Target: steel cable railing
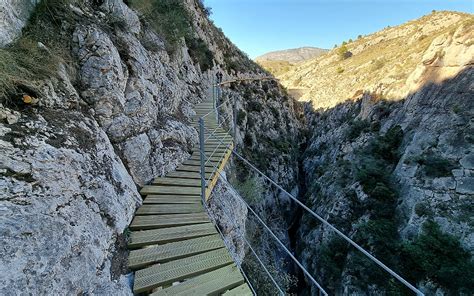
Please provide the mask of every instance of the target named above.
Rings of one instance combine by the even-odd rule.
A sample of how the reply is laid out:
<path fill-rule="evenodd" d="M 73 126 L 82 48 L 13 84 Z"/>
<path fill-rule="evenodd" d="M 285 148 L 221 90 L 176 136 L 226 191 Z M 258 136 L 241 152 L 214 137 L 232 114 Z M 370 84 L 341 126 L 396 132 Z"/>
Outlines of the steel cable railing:
<path fill-rule="evenodd" d="M 205 154 L 204 149 L 200 149 L 201 169 L 201 181 L 201 185 L 204 190 L 202 191 L 203 195 L 203 204 L 207 212 L 210 212 L 205 199 L 205 189 L 208 183 L 213 176 L 214 172 L 218 170 L 217 166 L 220 162 L 224 156 L 224 153 L 216 164 L 214 164 L 214 169 L 210 176 L 208 180 L 203 179 L 204 174 L 202 172 L 206 171 L 205 170 L 205 166 L 203 170 L 203 161 L 208 161 L 211 159 L 212 155 L 208 158 Z M 242 232 L 238 231 L 239 236 L 242 238 L 264 270 L 270 278 L 272 282 L 277 288 L 281 295 L 286 295 L 282 290 L 257 254 Z M 221 230 L 217 222 L 213 216 L 209 215 L 212 219 L 213 223 L 219 232 L 227 248 L 230 249 L 226 239 Z M 255 296 L 257 294 L 248 277 L 244 271 L 241 267 L 240 264 L 236 264 L 246 280 Z M 205 128 L 204 123 L 202 117 L 199 121 L 200 125 L 200 139 L 202 144 L 204 144 L 203 137 Z M 236 229 L 238 229 L 238 227 L 233 220 L 226 211 L 225 214 L 228 218 L 233 224 Z M 221 207 L 224 209 L 226 207 Z"/>
<path fill-rule="evenodd" d="M 214 176 L 214 172 L 222 176 L 218 169 L 218 166 L 225 154 L 222 155 L 220 160 L 213 165 L 213 170 L 208 179 L 205 178 L 205 174 L 202 173 L 205 172 L 205 166 L 210 159 L 213 155 L 213 152 L 208 158 L 205 154 L 205 150 L 204 147 L 205 143 L 204 138 L 204 134 L 206 130 L 209 132 L 204 125 L 204 119 L 200 117 L 199 121 L 200 125 L 200 132 L 203 134 L 199 136 L 201 140 L 200 144 L 201 164 L 201 172 L 202 186 L 207 187 L 210 181 Z M 323 295 L 328 295 L 327 293 L 321 286 L 296 258 L 293 255 L 271 230 L 249 206 L 246 202 L 242 200 L 246 206 L 255 216 L 264 227 L 279 244 L 283 249 L 295 262 L 302 270 L 305 275 L 311 280 Z M 244 237 L 244 239 L 256 257 L 259 262 L 268 274 L 268 270 L 261 260 L 258 257 L 248 241 Z M 205 199 L 205 188 L 203 191 L 203 202 L 207 209 L 207 203 Z M 212 136 L 221 144 L 225 143 L 219 138 L 214 135 Z M 284 296 L 283 292 L 277 283 L 273 281 L 277 288 Z M 230 145 L 230 142 L 227 146 L 227 149 Z"/>
<path fill-rule="evenodd" d="M 272 282 L 280 293 L 281 295 L 285 295 L 285 294 L 274 278 L 268 270 L 254 249 L 248 241 L 243 233 L 239 230 L 237 230 L 239 237 L 243 239 L 245 243 L 249 248 L 266 273 L 269 277 Z M 222 207 L 224 214 L 228 220 L 232 222 L 234 229 L 239 229 L 239 228 L 226 209 L 224 205 Z M 212 215 L 210 215 L 213 221 L 217 226 L 217 222 Z M 210 212 L 208 207 L 205 204 L 206 211 Z M 245 276 L 248 283 L 250 283 L 250 282 L 246 276 Z M 256 296 L 256 292 L 253 290 L 253 286 L 252 289 Z"/>
<path fill-rule="evenodd" d="M 209 215 L 211 218 L 212 222 L 218 231 L 221 237 L 222 238 L 227 249 L 230 249 L 230 247 L 229 243 L 219 226 L 215 218 L 211 215 Z M 242 268 L 241 265 L 236 263 L 236 265 L 239 270 L 242 274 L 252 291 L 254 295 L 258 295 L 257 294 L 253 286 L 249 280 L 248 277 L 245 272 Z M 209 208 L 207 205 L 207 203 L 204 203 L 204 206 L 207 212 L 210 212 Z M 235 258 L 234 261 L 236 261 Z"/>
<path fill-rule="evenodd" d="M 290 257 L 310 280 L 314 285 L 318 288 L 319 292 L 326 296 L 329 295 L 324 289 L 314 278 L 309 272 L 299 261 L 288 249 L 274 233 L 266 224 L 260 217 L 249 205 L 240 195 L 235 195 L 252 213 L 257 219 L 259 222 L 272 237 L 280 246 Z M 221 178 L 228 186 L 233 186 L 224 178 L 220 172 L 217 172 Z"/>
<path fill-rule="evenodd" d="M 227 145 L 224 145 L 226 144 L 222 141 L 219 141 L 218 145 L 216 146 L 209 157 L 208 161 L 207 159 L 205 163 L 206 165 L 210 159 L 219 149 L 220 147 L 221 149 L 221 145 L 223 145 L 227 146 L 225 147 L 226 149 L 230 147 L 231 143 L 232 142 L 227 143 Z M 205 130 L 207 129 L 205 128 L 204 128 Z M 230 130 L 229 128 L 229 130 L 228 133 Z"/>
<path fill-rule="evenodd" d="M 347 236 L 340 231 L 334 226 L 309 208 L 295 197 L 284 189 L 274 181 L 263 173 L 246 159 L 238 153 L 234 148 L 231 153 L 248 165 L 251 168 L 269 182 L 288 196 L 292 200 L 300 206 L 318 220 L 332 230 L 346 241 L 353 246 L 371 260 L 395 278 L 412 291 L 417 295 L 424 295 L 424 294 L 383 263 L 368 252 Z M 215 138 L 219 141 L 221 139 Z"/>
<path fill-rule="evenodd" d="M 230 114 L 225 118 L 224 119 L 220 124 L 219 124 L 211 131 L 208 131 L 208 133 L 211 132 L 210 133 L 206 139 L 205 138 L 205 142 L 211 138 L 219 128 L 221 128 L 225 122 L 229 119 L 230 119 L 231 115 Z"/>

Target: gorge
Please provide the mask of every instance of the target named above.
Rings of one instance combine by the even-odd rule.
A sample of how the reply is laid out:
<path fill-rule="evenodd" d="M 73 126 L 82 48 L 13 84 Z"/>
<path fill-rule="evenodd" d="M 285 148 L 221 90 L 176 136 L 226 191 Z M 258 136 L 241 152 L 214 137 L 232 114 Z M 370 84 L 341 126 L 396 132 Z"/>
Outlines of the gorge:
<path fill-rule="evenodd" d="M 170 172 L 187 159 L 199 141 L 198 131 L 193 126 L 194 106 L 208 98 L 217 71 L 224 74 L 223 80 L 266 77 L 272 75 L 241 52 L 209 18 L 210 10 L 199 0 L 68 0 L 18 1 L 8 0 L 0 4 L 3 23 L 0 32 L 0 214 L 0 295 L 30 295 L 55 294 L 132 295 L 133 274 L 127 267 L 129 227 L 137 208 L 143 203 L 139 188 Z M 236 151 L 295 197 L 408 280 L 426 295 L 467 295 L 474 290 L 474 236 L 473 227 L 474 165 L 474 24 L 473 15 L 439 11 L 407 25 L 390 28 L 345 45 L 351 56 L 341 59 L 337 48 L 297 65 L 275 79 L 235 82 L 222 86 L 220 117 L 232 118 L 230 126 Z M 237 233 L 242 231 L 288 294 L 317 295 L 317 289 L 263 229 L 242 202 L 234 202 L 231 196 L 239 193 L 331 295 L 412 295 L 401 285 L 380 270 L 239 159 L 233 156 L 224 170 L 227 182 L 219 181 L 210 198 L 210 212 L 232 245 L 233 258 L 240 263 L 260 295 L 275 295 L 274 288 Z M 373 59 L 374 48 L 390 44 L 394 51 L 410 35 L 410 52 L 401 49 Z M 303 102 L 296 100 L 288 93 L 295 89 L 304 89 Z M 389 69 L 403 58 L 398 76 Z M 232 212 L 232 222 L 223 212 Z M 236 231 L 233 221 L 242 227 Z"/>

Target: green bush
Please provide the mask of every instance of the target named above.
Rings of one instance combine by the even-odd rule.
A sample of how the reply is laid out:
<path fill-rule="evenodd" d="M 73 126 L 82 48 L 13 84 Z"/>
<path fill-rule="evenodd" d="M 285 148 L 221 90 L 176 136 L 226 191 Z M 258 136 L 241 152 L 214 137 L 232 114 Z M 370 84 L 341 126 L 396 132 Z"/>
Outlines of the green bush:
<path fill-rule="evenodd" d="M 428 176 L 433 178 L 437 177 L 450 176 L 452 169 L 457 167 L 450 161 L 438 155 L 432 154 L 425 154 L 417 159 L 418 164 L 422 166 L 421 170 Z"/>
<path fill-rule="evenodd" d="M 263 190 L 263 186 L 261 182 L 258 178 L 254 177 L 248 177 L 244 182 L 240 182 L 236 184 L 236 188 L 237 190 L 244 199 L 251 204 L 255 205 L 261 201 L 262 197 Z"/>
<path fill-rule="evenodd" d="M 373 64 L 372 63 L 371 70 L 374 71 L 381 69 L 385 64 L 385 60 L 383 59 L 377 59 Z"/>
<path fill-rule="evenodd" d="M 353 141 L 361 135 L 361 133 L 366 132 L 370 130 L 370 122 L 367 120 L 353 120 L 350 124 L 346 134 L 349 140 Z"/>
<path fill-rule="evenodd" d="M 359 228 L 356 236 L 358 241 L 360 242 L 368 248 L 373 250 L 376 256 L 388 263 L 393 261 L 393 255 L 395 254 L 398 247 L 397 236 L 397 226 L 394 221 L 390 219 L 381 218 L 371 220 L 359 226 Z"/>
<path fill-rule="evenodd" d="M 361 183 L 365 192 L 368 193 L 374 189 L 379 182 L 386 182 L 388 177 L 387 174 L 387 164 L 382 160 L 371 157 L 363 157 L 359 162 L 357 170 L 355 175 L 355 179 Z"/>
<path fill-rule="evenodd" d="M 431 209 L 427 204 L 422 202 L 415 205 L 415 210 L 414 208 L 416 215 L 418 215 L 420 217 L 427 216 L 429 217 L 433 213 Z"/>
<path fill-rule="evenodd" d="M 399 159 L 399 147 L 403 139 L 403 131 L 399 125 L 397 125 L 392 127 L 386 132 L 384 136 L 377 138 L 373 144 L 373 146 L 371 149 L 377 156 L 393 164 Z"/>
<path fill-rule="evenodd" d="M 242 266 L 250 281 L 253 287 L 259 295 L 278 295 L 279 292 L 260 263 L 252 253 L 248 253 L 245 257 Z M 291 288 L 295 287 L 298 281 L 297 278 L 281 268 L 274 262 L 266 258 L 268 256 L 262 256 L 261 252 L 257 252 L 261 260 L 263 260 L 266 268 L 278 284 L 283 291 L 289 294 Z"/>
<path fill-rule="evenodd" d="M 401 258 L 406 258 L 403 264 L 404 272 L 412 282 L 417 282 L 423 280 L 430 280 L 440 285 L 446 289 L 452 294 L 458 295 L 462 293 L 468 294 L 474 290 L 474 264 L 471 254 L 463 248 L 457 238 L 449 234 L 442 232 L 438 224 L 432 221 L 427 221 L 423 226 L 423 232 L 414 241 L 403 244 Z"/>
<path fill-rule="evenodd" d="M 181 38 L 189 38 L 192 34 L 192 28 L 190 16 L 184 5 L 183 1 L 179 0 L 163 0 L 159 1 L 137 0 L 130 0 L 130 6 L 141 13 L 159 35 L 165 40 L 167 48 L 170 53 L 176 49 Z"/>
<path fill-rule="evenodd" d="M 340 74 L 344 72 L 344 68 L 340 67 L 339 66 L 336 70 L 337 74 Z"/>
<path fill-rule="evenodd" d="M 154 30 L 165 40 L 166 49 L 170 54 L 174 53 L 179 46 L 180 41 L 183 37 L 189 50 L 189 53 L 194 62 L 199 64 L 202 70 L 206 70 L 212 68 L 213 64 L 213 53 L 209 49 L 206 43 L 200 38 L 196 38 L 192 22 L 192 17 L 185 6 L 184 1 L 180 0 L 162 0 L 158 1 L 140 0 L 130 0 L 130 6 L 141 13 Z M 201 4 L 204 13 L 206 13 L 206 8 Z"/>
<path fill-rule="evenodd" d="M 239 110 L 237 114 L 237 125 L 241 126 L 243 123 L 246 117 L 246 112 L 242 110 Z"/>
<path fill-rule="evenodd" d="M 348 243 L 343 239 L 338 236 L 335 236 L 326 243 L 322 244 L 319 250 L 318 263 L 319 270 L 321 274 L 323 286 L 334 293 L 339 285 L 346 260 L 349 248 Z"/>
<path fill-rule="evenodd" d="M 346 59 L 352 56 L 352 53 L 348 50 L 347 46 L 343 43 L 343 45 L 342 45 L 338 48 L 337 53 L 341 61 L 342 60 Z"/>
<path fill-rule="evenodd" d="M 206 43 L 200 38 L 196 38 L 188 37 L 187 42 L 188 47 L 190 56 L 194 62 L 200 65 L 202 71 L 206 71 L 213 67 L 213 63 L 214 55 L 209 49 Z"/>
<path fill-rule="evenodd" d="M 249 101 L 247 105 L 248 107 L 248 111 L 252 112 L 252 111 L 256 112 L 260 112 L 263 111 L 263 106 L 260 102 L 256 101 Z"/>

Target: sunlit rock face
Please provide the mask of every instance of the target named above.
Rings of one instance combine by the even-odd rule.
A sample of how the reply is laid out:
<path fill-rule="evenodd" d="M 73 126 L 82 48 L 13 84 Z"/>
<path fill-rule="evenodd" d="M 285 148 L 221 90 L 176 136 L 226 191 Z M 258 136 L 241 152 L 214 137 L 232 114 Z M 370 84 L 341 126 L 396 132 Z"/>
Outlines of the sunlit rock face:
<path fill-rule="evenodd" d="M 35 6 L 40 0 L 5 0 L 0 3 L 0 48 L 10 43 L 16 39 L 21 33 L 22 28 L 24 27 L 29 17 Z"/>
<path fill-rule="evenodd" d="M 418 87 L 428 81 L 437 82 L 453 77 L 461 71 L 465 66 L 473 64 L 474 39 L 472 15 L 458 12 L 440 11 L 422 17 L 397 26 L 386 28 L 378 32 L 347 41 L 346 48 L 351 55 L 343 59 L 340 51 L 341 45 L 318 57 L 292 67 L 286 72 L 278 77 L 283 85 L 304 101 L 310 101 L 315 108 L 331 108 L 347 100 L 353 101 L 358 99 L 362 93 L 369 92 L 390 100 L 401 100 Z"/>

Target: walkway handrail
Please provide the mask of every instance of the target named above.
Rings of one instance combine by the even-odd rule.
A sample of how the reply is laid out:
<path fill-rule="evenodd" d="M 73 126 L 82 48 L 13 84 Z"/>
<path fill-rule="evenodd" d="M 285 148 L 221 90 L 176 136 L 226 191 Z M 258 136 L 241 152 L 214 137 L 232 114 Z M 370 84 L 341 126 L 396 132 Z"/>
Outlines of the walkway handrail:
<path fill-rule="evenodd" d="M 259 222 L 273 238 L 283 249 L 292 259 L 300 268 L 304 273 L 305 275 L 309 277 L 311 281 L 315 284 L 322 293 L 327 296 L 328 295 L 327 293 L 322 287 L 307 270 L 299 261 L 287 248 L 268 226 L 266 224 L 250 206 L 239 194 L 238 196 L 239 200 L 243 202 L 248 209 L 252 212 Z M 220 172 L 218 172 L 221 178 L 227 185 L 232 186 L 222 175 Z"/>
<path fill-rule="evenodd" d="M 280 80 L 276 78 L 271 76 L 267 76 L 265 77 L 244 78 L 240 78 L 231 80 L 229 80 L 222 82 L 216 84 L 218 85 L 222 85 L 220 86 L 230 83 L 243 81 L 247 81 L 264 80 L 273 80 L 278 81 Z"/>
<path fill-rule="evenodd" d="M 253 254 L 257 259 L 258 262 L 260 263 L 264 270 L 270 278 L 273 283 L 277 288 L 279 291 L 281 295 L 286 295 L 285 294 L 274 278 L 268 270 L 262 261 L 246 238 L 244 234 L 241 231 L 237 230 L 237 232 L 241 238 L 242 238 Z M 230 216 L 230 215 L 224 206 L 222 206 L 223 211 L 227 219 L 232 222 L 233 225 L 235 229 L 239 229 L 235 222 Z M 205 206 L 208 211 L 209 211 L 209 209 L 206 204 Z M 213 221 L 215 222 L 215 220 L 213 217 Z M 256 292 L 254 291 L 254 292 L 256 296 Z M 225 237 L 224 240 L 225 242 Z"/>
<path fill-rule="evenodd" d="M 323 224 L 328 227 L 350 244 L 383 269 L 419 296 L 424 295 L 423 293 L 375 257 L 351 239 L 326 220 L 317 214 L 270 178 L 237 152 L 235 148 L 231 152 L 255 171 L 279 189 L 300 206 Z M 317 283 L 314 279 L 299 262 L 283 245 L 285 250 L 297 264 L 314 283 Z M 242 200 L 251 211 L 278 242 L 282 244 L 278 239 L 254 211 L 250 208 L 246 202 L 242 198 Z M 325 291 L 318 282 L 317 286 L 320 290 Z M 222 143 L 224 142 L 214 135 L 212 136 Z M 202 129 L 204 129 L 203 116 L 200 120 L 203 126 Z M 222 173 L 218 172 L 220 176 Z M 217 113 L 217 107 L 215 111 Z M 223 84 L 221 83 L 217 85 Z"/>

